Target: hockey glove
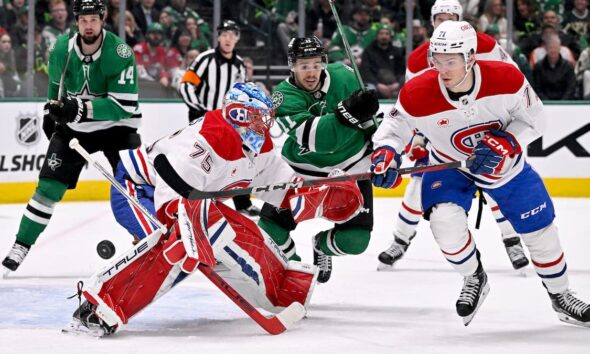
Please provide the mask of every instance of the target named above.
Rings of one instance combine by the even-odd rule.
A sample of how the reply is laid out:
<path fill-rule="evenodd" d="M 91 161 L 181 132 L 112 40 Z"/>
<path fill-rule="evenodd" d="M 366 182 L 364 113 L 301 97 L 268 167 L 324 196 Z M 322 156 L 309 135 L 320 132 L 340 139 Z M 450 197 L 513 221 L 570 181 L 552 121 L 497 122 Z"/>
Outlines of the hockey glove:
<path fill-rule="evenodd" d="M 55 131 L 55 119 L 51 116 L 49 108 L 50 104 L 48 101 L 44 106 L 42 128 L 44 133 L 48 140 L 52 140 L 51 139 L 52 136 Z"/>
<path fill-rule="evenodd" d="M 363 124 L 371 119 L 377 112 L 379 108 L 378 96 L 375 90 L 362 91 L 358 90 L 345 100 L 338 103 L 335 113 L 336 117 L 343 125 L 354 128 L 362 129 L 364 128 Z"/>
<path fill-rule="evenodd" d="M 61 100 L 61 104 L 50 102 L 49 105 L 49 112 L 52 119 L 58 123 L 64 124 L 71 122 L 78 122 L 86 118 L 87 118 L 87 108 L 84 102 L 80 98 L 76 97 L 67 97 Z"/>
<path fill-rule="evenodd" d="M 503 161 L 506 156 L 512 156 L 521 152 L 521 147 L 513 136 L 507 132 L 491 129 L 478 143 L 473 150 L 473 154 L 471 158 L 473 162 L 469 168 L 472 174 L 494 174 L 496 169 L 502 165 Z"/>
<path fill-rule="evenodd" d="M 372 154 L 371 159 L 372 163 L 370 169 L 372 175 L 371 179 L 373 184 L 377 187 L 386 188 L 396 188 L 401 182 L 402 178 L 398 173 L 397 169 L 401 164 L 401 156 L 395 152 L 395 149 L 389 146 L 383 146 L 379 148 Z"/>

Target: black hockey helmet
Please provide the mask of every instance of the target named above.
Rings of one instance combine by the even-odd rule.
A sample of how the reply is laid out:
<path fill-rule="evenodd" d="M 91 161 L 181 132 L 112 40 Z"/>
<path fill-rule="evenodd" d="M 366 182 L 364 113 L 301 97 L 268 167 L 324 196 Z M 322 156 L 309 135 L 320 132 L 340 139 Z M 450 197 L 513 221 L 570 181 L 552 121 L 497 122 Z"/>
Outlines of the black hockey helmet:
<path fill-rule="evenodd" d="M 288 45 L 288 64 L 292 69 L 297 59 L 321 57 L 323 62 L 327 64 L 328 60 L 326 51 L 321 40 L 315 36 L 310 37 L 300 37 L 292 38 Z"/>
<path fill-rule="evenodd" d="M 218 33 L 220 33 L 226 31 L 231 31 L 235 32 L 239 37 L 240 33 L 240 29 L 238 25 L 232 20 L 224 20 L 217 28 Z"/>
<path fill-rule="evenodd" d="M 73 13 L 75 18 L 78 19 L 78 16 L 83 15 L 87 15 L 98 14 L 102 20 L 104 18 L 105 10 L 105 4 L 104 0 L 73 0 Z"/>

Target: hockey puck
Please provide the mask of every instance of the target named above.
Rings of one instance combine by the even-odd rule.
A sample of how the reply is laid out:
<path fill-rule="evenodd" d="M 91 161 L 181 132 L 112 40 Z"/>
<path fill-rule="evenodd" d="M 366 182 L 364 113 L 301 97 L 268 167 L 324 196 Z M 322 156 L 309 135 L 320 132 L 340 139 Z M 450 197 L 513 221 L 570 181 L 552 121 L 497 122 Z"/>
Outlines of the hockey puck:
<path fill-rule="evenodd" d="M 115 254 L 116 250 L 114 245 L 111 241 L 107 240 L 103 240 L 97 244 L 97 248 L 96 249 L 99 256 L 104 259 L 110 259 Z"/>

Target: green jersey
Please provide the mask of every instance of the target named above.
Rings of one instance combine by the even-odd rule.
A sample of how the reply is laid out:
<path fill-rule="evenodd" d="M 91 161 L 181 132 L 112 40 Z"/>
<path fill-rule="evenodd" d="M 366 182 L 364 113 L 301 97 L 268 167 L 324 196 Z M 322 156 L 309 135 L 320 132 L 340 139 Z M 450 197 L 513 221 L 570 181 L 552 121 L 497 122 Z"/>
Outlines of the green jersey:
<path fill-rule="evenodd" d="M 75 123 L 67 123 L 71 129 L 81 132 L 91 132 L 118 126 L 139 128 L 141 115 L 138 104 L 138 85 L 135 59 L 133 51 L 127 44 L 114 34 L 103 29 L 103 40 L 101 46 L 94 54 L 87 56 L 81 53 L 78 32 L 71 38 L 67 35 L 63 35 L 58 38 L 49 56 L 49 77 L 48 100 L 58 100 L 59 83 L 64 69 L 68 54 L 68 50 L 73 49 L 66 70 L 62 95 L 79 97 L 85 101 L 91 101 L 92 108 L 89 112 L 88 119 Z"/>
<path fill-rule="evenodd" d="M 351 68 L 340 63 L 328 64 L 322 78 L 321 90 L 311 93 L 297 87 L 288 79 L 280 83 L 273 92 L 272 99 L 275 109 L 276 122 L 284 133 L 288 135 L 282 150 L 283 157 L 297 173 L 305 177 L 325 177 L 332 169 L 337 168 L 354 173 L 366 172 L 369 167 L 369 156 L 372 151 L 371 136 L 375 128 L 368 129 L 364 131 L 342 125 L 333 112 L 339 102 L 349 97 L 352 93 L 360 88 L 355 76 Z"/>
<path fill-rule="evenodd" d="M 350 26 L 343 26 L 343 32 L 347 39 L 353 56 L 358 59 L 361 57 L 362 53 L 376 38 L 376 30 L 371 27 L 363 31 L 354 29 Z M 345 50 L 342 37 L 339 31 L 335 31 L 331 40 L 328 56 L 330 61 L 331 62 L 344 60 L 347 56 Z"/>

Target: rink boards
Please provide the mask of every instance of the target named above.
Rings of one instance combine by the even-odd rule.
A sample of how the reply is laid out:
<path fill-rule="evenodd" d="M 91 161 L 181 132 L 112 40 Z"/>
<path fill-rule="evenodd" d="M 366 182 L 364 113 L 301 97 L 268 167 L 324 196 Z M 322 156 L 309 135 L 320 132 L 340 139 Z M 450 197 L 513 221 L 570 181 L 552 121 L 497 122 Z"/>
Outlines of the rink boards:
<path fill-rule="evenodd" d="M 528 159 L 531 164 L 542 176 L 552 196 L 577 197 L 590 197 L 590 103 L 582 102 L 572 102 L 564 104 L 547 103 L 546 108 L 548 115 L 547 129 L 543 137 L 529 146 Z M 20 102 L 0 102 L 3 123 L 0 132 L 0 203 L 26 202 L 33 191 L 40 167 L 44 160 L 48 142 L 41 129 L 43 101 L 24 101 Z M 165 102 L 142 102 L 143 123 L 140 131 L 144 142 L 149 143 L 164 135 L 174 132 L 187 124 L 187 107 L 182 103 L 175 100 Z M 66 194 L 65 200 L 104 200 L 108 199 L 109 183 L 93 168 L 84 168 L 77 189 Z M 403 186 L 394 190 L 375 189 L 376 196 L 402 196 L 405 184 L 405 180 Z M 281 145 L 284 137 L 276 125 L 273 129 L 273 136 L 277 145 Z M 381 111 L 388 112 L 394 103 L 390 102 L 381 104 Z"/>

